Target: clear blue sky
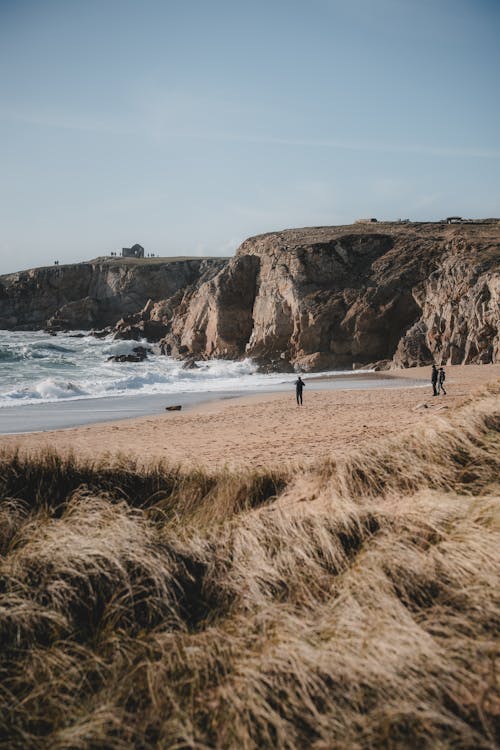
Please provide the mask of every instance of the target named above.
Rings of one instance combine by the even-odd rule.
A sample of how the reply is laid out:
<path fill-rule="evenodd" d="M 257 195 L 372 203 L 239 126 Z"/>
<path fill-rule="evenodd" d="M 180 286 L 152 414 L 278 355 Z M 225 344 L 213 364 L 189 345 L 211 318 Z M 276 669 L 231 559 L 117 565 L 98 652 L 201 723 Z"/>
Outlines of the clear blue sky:
<path fill-rule="evenodd" d="M 450 214 L 477 217 L 500 216 L 500 0 L 0 0 L 0 273 L 48 263 L 89 259 L 137 242 L 156 254 L 230 255 L 248 235 L 289 227 L 348 223 L 359 217 L 437 219 Z"/>

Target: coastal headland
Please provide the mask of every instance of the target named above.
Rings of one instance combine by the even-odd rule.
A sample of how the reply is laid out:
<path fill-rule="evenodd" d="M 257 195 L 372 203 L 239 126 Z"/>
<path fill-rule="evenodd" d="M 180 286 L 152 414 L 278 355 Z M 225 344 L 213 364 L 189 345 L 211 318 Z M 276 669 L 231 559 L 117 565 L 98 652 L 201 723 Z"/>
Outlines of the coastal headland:
<path fill-rule="evenodd" d="M 498 363 L 500 356 L 500 221 L 494 218 L 464 223 L 358 223 L 346 226 L 292 229 L 260 235 L 244 241 L 232 259 L 160 259 L 102 258 L 87 263 L 40 268 L 0 277 L 0 327 L 18 330 L 45 328 L 55 333 L 62 330 L 93 329 L 98 336 L 107 331 L 118 337 L 161 343 L 172 356 L 188 360 L 218 357 L 234 359 L 250 356 L 266 370 L 277 371 L 342 369 L 376 364 L 380 367 L 440 364 Z"/>

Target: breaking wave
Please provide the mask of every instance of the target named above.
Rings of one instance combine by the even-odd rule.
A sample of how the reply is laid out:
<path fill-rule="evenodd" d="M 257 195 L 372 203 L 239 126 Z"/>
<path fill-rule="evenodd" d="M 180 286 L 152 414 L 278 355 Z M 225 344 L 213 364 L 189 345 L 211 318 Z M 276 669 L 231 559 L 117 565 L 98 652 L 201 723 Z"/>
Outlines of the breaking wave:
<path fill-rule="evenodd" d="M 241 361 L 218 360 L 200 361 L 195 369 L 183 369 L 182 362 L 163 356 L 152 355 L 141 363 L 111 362 L 108 357 L 130 353 L 138 344 L 155 350 L 155 346 L 143 341 L 115 341 L 110 338 L 99 339 L 89 336 L 81 337 L 59 334 L 56 341 L 48 334 L 40 332 L 14 332 L 2 331 L 0 347 L 0 408 L 15 404 L 48 403 L 66 400 L 142 394 L 263 390 L 289 382 L 295 376 L 278 374 L 268 375 L 257 372 L 256 365 L 249 359 Z"/>

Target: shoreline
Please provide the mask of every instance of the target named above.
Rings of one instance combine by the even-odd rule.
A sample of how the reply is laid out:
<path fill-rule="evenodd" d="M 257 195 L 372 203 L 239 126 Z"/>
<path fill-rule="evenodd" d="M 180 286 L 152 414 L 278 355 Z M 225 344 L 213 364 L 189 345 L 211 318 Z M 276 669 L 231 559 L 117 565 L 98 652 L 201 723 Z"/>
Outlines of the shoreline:
<path fill-rule="evenodd" d="M 99 424 L 162 414 L 168 405 L 181 405 L 184 412 L 199 408 L 208 403 L 251 397 L 263 397 L 268 394 L 293 393 L 293 379 L 260 388 L 250 389 L 190 391 L 171 393 L 132 394 L 106 397 L 96 397 L 62 400 L 53 402 L 22 404 L 14 404 L 0 408 L 0 435 L 19 435 L 74 428 L 91 424 Z M 343 390 L 360 389 L 364 387 L 397 387 L 393 379 L 400 379 L 385 372 L 360 371 L 347 375 L 345 373 L 320 375 L 306 380 L 309 391 L 318 390 Z"/>
<path fill-rule="evenodd" d="M 470 365 L 447 367 L 447 395 L 433 398 L 429 381 L 429 367 L 393 372 L 380 379 L 386 385 L 379 387 L 359 381 L 360 387 L 348 389 L 325 387 L 311 388 L 306 384 L 303 407 L 296 406 L 294 391 L 251 394 L 206 401 L 181 412 L 163 412 L 152 415 L 91 424 L 73 428 L 0 436 L 0 450 L 18 449 L 22 454 L 36 454 L 48 449 L 105 464 L 121 460 L 139 466 L 161 461 L 188 469 L 197 468 L 212 471 L 304 466 L 333 456 L 337 457 L 364 444 L 372 444 L 382 438 L 401 434 L 442 415 L 471 398 L 473 393 L 490 382 L 500 380 L 500 365 Z"/>

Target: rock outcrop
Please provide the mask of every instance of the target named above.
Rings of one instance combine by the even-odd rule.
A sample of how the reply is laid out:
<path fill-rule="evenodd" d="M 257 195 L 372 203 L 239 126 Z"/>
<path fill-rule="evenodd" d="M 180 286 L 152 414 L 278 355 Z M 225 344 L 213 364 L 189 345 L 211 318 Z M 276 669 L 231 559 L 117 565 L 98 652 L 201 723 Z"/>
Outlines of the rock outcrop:
<path fill-rule="evenodd" d="M 394 359 L 395 364 L 405 366 L 432 362 L 480 362 L 499 361 L 500 222 L 493 221 L 455 226 L 438 223 L 401 225 L 388 223 L 282 231 L 252 238 L 242 244 L 234 258 L 213 278 L 185 294 L 169 318 L 169 331 L 165 339 L 175 352 L 205 357 L 252 357 L 268 369 L 288 370 L 294 367 L 309 370 L 350 367 Z"/>
<path fill-rule="evenodd" d="M 149 354 L 153 353 L 151 349 L 140 346 L 133 348 L 132 352 L 128 354 L 124 354 L 114 355 L 108 357 L 108 361 L 117 362 L 142 362 L 147 358 Z"/>
<path fill-rule="evenodd" d="M 414 288 L 413 293 L 420 310 L 418 321 L 401 338 L 394 357 L 394 364 L 405 367 L 435 361 L 440 364 L 490 363 L 500 361 L 500 247 L 472 245 L 459 238 L 450 244 L 438 270 Z"/>
<path fill-rule="evenodd" d="M 500 358 L 500 221 L 489 220 L 451 226 L 443 223 L 401 224 L 386 223 L 288 230 L 246 239 L 232 259 L 178 261 L 129 266 L 118 261 L 45 269 L 0 278 L 0 326 L 15 327 L 87 328 L 114 324 L 117 337 L 161 341 L 163 351 L 193 362 L 197 358 L 223 357 L 228 358 L 252 357 L 268 370 L 313 370 L 357 367 L 377 362 L 381 368 L 392 362 L 400 366 L 437 363 L 499 362 Z"/>
<path fill-rule="evenodd" d="M 170 297 L 180 290 L 186 290 L 189 286 L 218 272 L 226 263 L 228 259 L 188 259 L 155 261 L 121 259 L 98 259 L 90 262 L 32 269 L 0 277 L 0 328 L 27 330 L 43 328 L 54 330 L 99 328 L 115 324 L 121 317 L 137 313 L 151 299 L 156 301 Z"/>

